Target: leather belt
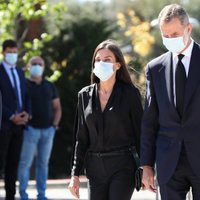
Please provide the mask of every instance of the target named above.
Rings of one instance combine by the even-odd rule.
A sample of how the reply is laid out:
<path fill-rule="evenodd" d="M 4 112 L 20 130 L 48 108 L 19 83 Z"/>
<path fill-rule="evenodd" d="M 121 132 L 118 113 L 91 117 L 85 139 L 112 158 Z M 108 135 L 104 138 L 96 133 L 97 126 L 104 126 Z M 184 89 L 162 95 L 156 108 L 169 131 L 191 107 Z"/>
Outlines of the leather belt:
<path fill-rule="evenodd" d="M 88 152 L 88 155 L 91 156 L 103 157 L 114 156 L 126 155 L 131 153 L 133 151 L 131 150 L 135 148 L 133 147 L 128 148 L 119 150 L 116 150 L 108 152 Z"/>

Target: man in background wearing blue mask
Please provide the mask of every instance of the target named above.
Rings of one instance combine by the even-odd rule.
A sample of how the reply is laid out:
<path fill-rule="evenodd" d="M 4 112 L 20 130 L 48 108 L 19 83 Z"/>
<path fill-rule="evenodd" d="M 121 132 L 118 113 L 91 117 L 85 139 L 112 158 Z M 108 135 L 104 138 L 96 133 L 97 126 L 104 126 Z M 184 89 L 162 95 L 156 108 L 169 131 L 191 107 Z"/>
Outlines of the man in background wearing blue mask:
<path fill-rule="evenodd" d="M 146 74 L 147 82 L 145 109 L 142 125 L 141 148 L 141 163 L 143 166 L 143 188 L 155 191 L 154 178 L 154 166 L 156 163 L 157 176 L 162 200 L 185 200 L 187 193 L 192 187 L 193 199 L 200 199 L 200 141 L 200 74 L 200 46 L 191 38 L 192 26 L 189 21 L 189 18 L 185 10 L 180 6 L 176 4 L 172 4 L 163 8 L 158 17 L 160 29 L 164 45 L 169 51 L 147 64 L 147 70 Z"/>
<path fill-rule="evenodd" d="M 14 200 L 15 192 L 15 185 L 17 176 L 17 172 L 18 164 L 23 136 L 23 130 L 29 118 L 30 109 L 28 101 L 24 74 L 22 70 L 16 66 L 17 59 L 18 55 L 17 54 L 18 50 L 16 41 L 11 40 L 5 40 L 2 47 L 4 59 L 0 66 L 0 89 L 2 96 L 2 124 L 0 132 L 0 177 L 5 179 L 6 200 Z"/>
<path fill-rule="evenodd" d="M 45 193 L 46 187 L 46 182 L 48 175 L 48 165 L 53 143 L 54 135 L 59 123 L 61 116 L 61 109 L 60 100 L 57 93 L 55 86 L 50 82 L 44 79 L 43 73 L 45 67 L 44 60 L 40 57 L 34 57 L 29 60 L 30 78 L 27 82 L 29 96 L 31 101 L 32 115 L 27 128 L 24 132 L 24 137 L 21 154 L 19 165 L 18 177 L 19 179 L 19 189 L 21 200 L 28 200 L 28 195 L 26 191 L 28 185 L 30 169 L 35 155 L 36 153 L 36 179 L 38 196 L 37 197 L 38 200 L 47 200 Z"/>

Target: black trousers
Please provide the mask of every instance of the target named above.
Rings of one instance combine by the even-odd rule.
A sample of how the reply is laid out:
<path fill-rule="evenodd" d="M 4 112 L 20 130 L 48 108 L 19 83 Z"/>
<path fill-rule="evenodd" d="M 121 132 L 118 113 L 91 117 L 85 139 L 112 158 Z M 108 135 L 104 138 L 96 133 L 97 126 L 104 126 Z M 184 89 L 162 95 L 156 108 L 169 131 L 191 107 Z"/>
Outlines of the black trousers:
<path fill-rule="evenodd" d="M 17 176 L 18 166 L 21 150 L 22 143 L 23 137 L 23 127 L 19 126 L 13 126 L 13 128 L 6 132 L 1 131 L 0 136 L 0 168 L 1 176 L 4 176 L 5 187 L 6 195 L 6 200 L 14 200 L 15 198 L 16 188 L 16 184 Z"/>
<path fill-rule="evenodd" d="M 193 200 L 200 200 L 200 177 L 198 177 L 194 174 L 189 162 L 187 156 L 184 146 L 183 146 L 179 160 L 177 167 L 174 174 L 173 175 L 169 181 L 165 184 L 160 186 L 161 199 L 164 200 L 185 200 L 187 194 L 191 186 L 192 190 Z"/>
<path fill-rule="evenodd" d="M 89 199 L 92 200 L 130 200 L 135 187 L 134 178 L 134 174 L 136 167 L 132 155 L 123 155 L 119 156 L 113 156 L 105 157 L 91 156 L 87 159 L 86 170 L 86 174 L 89 180 Z"/>

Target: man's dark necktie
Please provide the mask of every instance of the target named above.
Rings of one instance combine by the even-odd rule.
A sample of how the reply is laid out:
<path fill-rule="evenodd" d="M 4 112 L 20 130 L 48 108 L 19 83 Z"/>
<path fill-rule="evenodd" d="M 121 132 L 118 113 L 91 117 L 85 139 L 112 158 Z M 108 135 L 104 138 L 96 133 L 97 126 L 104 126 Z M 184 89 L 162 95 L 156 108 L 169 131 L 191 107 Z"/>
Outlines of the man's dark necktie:
<path fill-rule="evenodd" d="M 178 62 L 176 68 L 175 78 L 176 94 L 176 108 L 181 118 L 182 118 L 183 113 L 184 101 L 185 88 L 187 77 L 186 79 L 186 74 L 184 65 L 183 65 L 182 61 L 181 61 L 184 56 L 185 55 L 180 54 L 179 56 L 178 54 Z"/>
<path fill-rule="evenodd" d="M 16 108 L 16 112 L 19 113 L 21 109 L 20 110 L 19 96 L 17 84 L 16 77 L 14 73 L 14 68 L 11 68 L 11 72 L 14 84 L 14 89 L 13 87 L 16 98 L 16 102 L 17 106 Z"/>

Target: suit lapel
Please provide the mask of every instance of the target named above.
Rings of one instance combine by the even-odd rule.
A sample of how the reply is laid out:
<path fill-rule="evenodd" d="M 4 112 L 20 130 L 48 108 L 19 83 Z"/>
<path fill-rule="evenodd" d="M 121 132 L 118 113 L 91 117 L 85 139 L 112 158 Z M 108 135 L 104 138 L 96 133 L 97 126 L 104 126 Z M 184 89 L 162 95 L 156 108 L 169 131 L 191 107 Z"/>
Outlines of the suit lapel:
<path fill-rule="evenodd" d="M 2 75 L 2 77 L 0 77 L 4 80 L 4 84 L 8 87 L 9 90 L 9 87 L 12 92 L 14 97 L 16 97 L 15 94 L 15 93 L 12 86 L 11 82 L 7 73 L 4 68 L 3 64 L 1 64 L 0 67 L 0 72 Z"/>
<path fill-rule="evenodd" d="M 172 105 L 174 105 L 174 101 L 173 88 L 173 78 L 172 63 L 172 54 L 169 52 L 166 56 L 163 62 L 163 66 L 165 66 L 165 77 L 167 92 L 169 100 Z"/>
<path fill-rule="evenodd" d="M 200 82 L 200 47 L 195 42 L 193 47 L 191 59 L 190 64 L 189 70 L 188 79 L 186 84 L 185 95 L 184 109 L 186 108 L 194 92 L 197 87 L 199 82 Z"/>
<path fill-rule="evenodd" d="M 162 73 L 160 77 L 160 83 L 158 84 L 164 84 L 166 86 L 167 96 L 170 105 L 176 116 L 179 118 L 179 116 L 174 103 L 173 83 L 173 77 L 172 54 L 171 52 L 167 52 L 165 56 L 163 58 L 162 65 L 159 71 Z M 162 92 L 163 94 L 163 91 Z"/>

